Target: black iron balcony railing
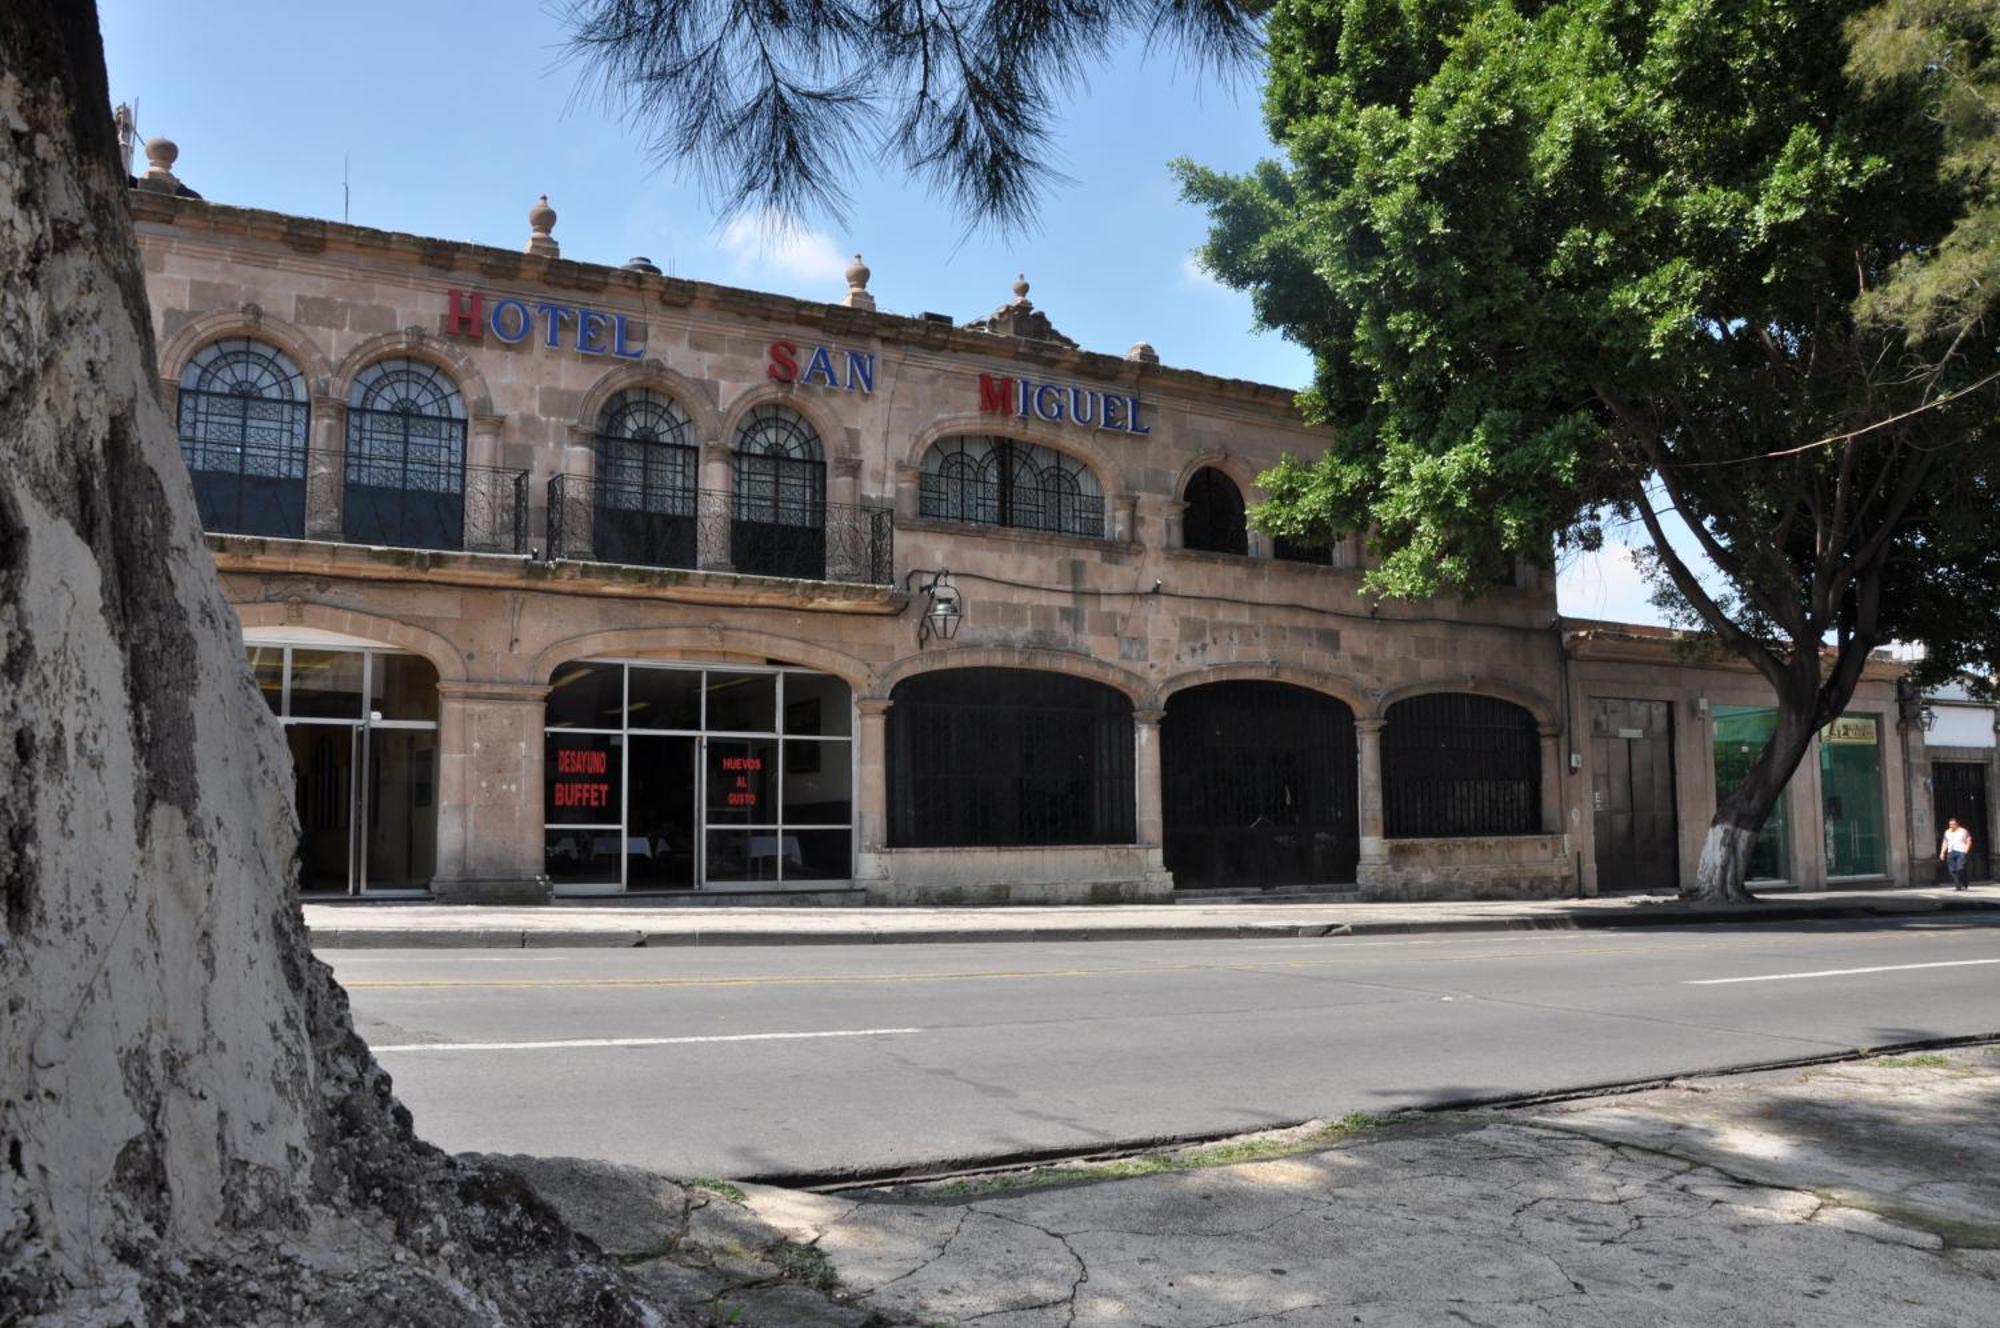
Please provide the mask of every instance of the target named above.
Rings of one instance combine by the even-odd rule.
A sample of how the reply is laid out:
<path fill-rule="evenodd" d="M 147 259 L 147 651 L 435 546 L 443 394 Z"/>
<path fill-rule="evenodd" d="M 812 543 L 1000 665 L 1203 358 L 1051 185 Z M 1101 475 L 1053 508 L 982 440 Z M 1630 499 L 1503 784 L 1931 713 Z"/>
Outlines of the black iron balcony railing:
<path fill-rule="evenodd" d="M 205 531 L 282 538 L 337 538 L 347 543 L 518 555 L 528 553 L 527 472 L 475 466 L 413 452 L 387 456 L 329 453 L 281 444 L 238 444 L 181 440 Z"/>
<path fill-rule="evenodd" d="M 886 584 L 893 583 L 893 512 L 886 508 L 828 503 L 807 498 L 725 493 L 558 474 L 548 485 L 549 554 L 555 558 L 639 566 L 724 570 L 795 579 Z"/>

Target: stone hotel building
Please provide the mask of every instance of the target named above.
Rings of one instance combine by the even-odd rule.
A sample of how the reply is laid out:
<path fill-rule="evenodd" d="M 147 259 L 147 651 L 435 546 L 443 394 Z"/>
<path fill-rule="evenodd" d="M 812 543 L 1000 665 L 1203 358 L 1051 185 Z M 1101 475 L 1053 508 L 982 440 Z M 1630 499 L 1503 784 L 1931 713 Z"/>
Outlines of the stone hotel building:
<path fill-rule="evenodd" d="M 1672 886 L 1693 868 L 1719 779 L 1757 743 L 1770 701 L 1756 676 L 1724 662 L 1691 662 L 1660 632 L 1562 620 L 1545 570 L 1475 601 L 1378 602 L 1363 594 L 1360 542 L 1297 549 L 1245 529 L 1262 469 L 1330 442 L 1297 418 L 1289 391 L 1167 367 L 1144 341 L 1117 355 L 1078 348 L 1015 282 L 1011 300 L 975 320 L 876 309 L 859 257 L 835 302 L 792 299 L 562 256 L 545 199 L 519 252 L 209 203 L 178 182 L 173 144 L 154 139 L 131 198 L 155 321 L 162 380 L 202 519 L 257 679 L 294 755 L 306 891 L 476 900 L 649 893 L 866 902 L 1138 900 L 1279 887 L 1338 887 L 1369 897 L 1556 895 Z M 1805 764 L 1760 850 L 1759 874 L 1803 888 L 1924 876 L 1932 812 L 1922 730 L 1885 660 Z"/>

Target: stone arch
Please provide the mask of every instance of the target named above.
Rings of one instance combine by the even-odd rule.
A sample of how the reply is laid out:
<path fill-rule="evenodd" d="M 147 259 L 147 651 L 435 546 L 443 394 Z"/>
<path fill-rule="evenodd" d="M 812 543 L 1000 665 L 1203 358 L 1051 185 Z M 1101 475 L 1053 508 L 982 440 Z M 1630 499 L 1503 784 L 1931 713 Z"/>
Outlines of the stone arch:
<path fill-rule="evenodd" d="M 1260 492 L 1254 480 L 1259 470 L 1243 458 L 1227 452 L 1215 451 L 1202 454 L 1182 467 L 1174 482 L 1173 496 L 1176 501 L 1181 500 L 1194 476 L 1203 468 L 1212 468 L 1221 472 L 1237 485 L 1246 505 L 1259 500 L 1256 496 Z"/>
<path fill-rule="evenodd" d="M 584 434 L 594 436 L 600 416 L 611 399 L 622 391 L 651 388 L 673 398 L 686 412 L 694 427 L 697 444 L 724 439 L 722 418 L 701 384 L 670 368 L 658 359 L 648 359 L 641 362 L 619 365 L 608 370 L 583 394 L 573 426 Z"/>
<path fill-rule="evenodd" d="M 1149 690 L 1144 678 L 1083 653 L 1049 649 L 991 646 L 960 648 L 905 656 L 881 669 L 863 699 L 888 700 L 896 684 L 908 678 L 944 669 L 986 667 L 1062 673 L 1107 685 L 1128 698 L 1136 709 L 1150 708 Z"/>
<path fill-rule="evenodd" d="M 416 328 L 406 328 L 400 331 L 382 334 L 363 341 L 345 356 L 333 372 L 330 390 L 344 405 L 356 375 L 374 361 L 403 356 L 428 362 L 452 376 L 465 402 L 468 419 L 495 413 L 489 386 L 474 360 L 456 346 Z"/>
<path fill-rule="evenodd" d="M 329 393 L 334 371 L 325 354 L 305 331 L 284 320 L 274 318 L 253 304 L 234 310 L 219 310 L 195 319 L 162 344 L 158 358 L 161 381 L 168 394 L 170 407 L 182 374 L 196 353 L 213 342 L 235 336 L 265 342 L 284 352 L 304 375 L 309 397 Z"/>
<path fill-rule="evenodd" d="M 848 427 L 833 416 L 821 401 L 812 399 L 791 385 L 772 381 L 755 385 L 737 396 L 722 415 L 722 425 L 716 436 L 718 442 L 733 453 L 737 435 L 752 410 L 761 405 L 781 405 L 795 412 L 807 421 L 819 436 L 823 449 L 823 458 L 830 468 L 836 457 L 855 455 L 848 441 Z"/>
<path fill-rule="evenodd" d="M 307 602 L 282 599 L 239 604 L 235 608 L 242 628 L 300 626 L 377 640 L 427 659 L 437 671 L 440 683 L 468 681 L 468 671 L 462 653 L 446 637 L 403 621 L 355 610 L 341 609 Z"/>
<path fill-rule="evenodd" d="M 594 657 L 631 658 L 667 652 L 697 655 L 704 650 L 770 658 L 840 677 L 859 697 L 868 690 L 872 668 L 860 658 L 805 640 L 715 624 L 705 626 L 613 629 L 564 638 L 547 645 L 534 658 L 527 681 L 545 682 L 557 667 L 574 659 Z"/>
<path fill-rule="evenodd" d="M 1357 717 L 1385 719 L 1390 706 L 1415 696 L 1433 693 L 1461 693 L 1491 697 L 1513 703 L 1529 713 L 1543 732 L 1559 732 L 1561 720 L 1556 705 L 1540 692 L 1504 681 L 1472 676 L 1407 683 L 1373 695 L 1373 703 L 1365 715 L 1357 707 Z"/>
<path fill-rule="evenodd" d="M 928 450 L 935 443 L 952 436 L 973 435 L 1003 437 L 1044 446 L 1084 462 L 1095 473 L 1106 502 L 1106 528 L 1109 535 L 1117 502 L 1129 491 L 1122 470 L 1109 451 L 1094 440 L 1094 431 L 1061 430 L 1042 422 L 975 412 L 941 417 L 917 435 L 904 463 L 919 473 Z"/>
<path fill-rule="evenodd" d="M 1163 709 L 1167 700 L 1176 693 L 1211 683 L 1238 681 L 1264 681 L 1275 682 L 1322 694 L 1345 704 L 1357 719 L 1371 714 L 1371 703 L 1366 692 L 1348 679 L 1339 676 L 1268 663 L 1247 662 L 1193 670 L 1174 675 L 1158 684 L 1147 703 L 1148 708 Z"/>

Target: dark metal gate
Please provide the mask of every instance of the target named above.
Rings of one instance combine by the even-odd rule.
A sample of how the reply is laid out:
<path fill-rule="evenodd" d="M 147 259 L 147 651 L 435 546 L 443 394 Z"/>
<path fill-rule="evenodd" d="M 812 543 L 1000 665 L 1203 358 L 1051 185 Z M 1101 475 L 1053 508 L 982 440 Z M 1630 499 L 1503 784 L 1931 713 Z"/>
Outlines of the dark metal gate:
<path fill-rule="evenodd" d="M 1593 808 L 1599 891 L 1609 893 L 1628 891 L 1672 892 L 1678 889 L 1678 835 L 1672 743 L 1671 707 L 1667 701 L 1596 698 L 1591 719 Z"/>
<path fill-rule="evenodd" d="M 1948 819 L 1955 818 L 1973 835 L 1974 847 L 1967 864 L 1969 880 L 1992 880 L 1987 801 L 1986 767 L 1984 763 L 1933 761 L 1932 766 L 1936 834 L 1940 845 Z M 1940 883 L 1947 879 L 1942 862 L 1937 864 L 1936 878 Z"/>
<path fill-rule="evenodd" d="M 1283 683 L 1220 682 L 1184 690 L 1168 700 L 1162 731 L 1164 858 L 1179 887 L 1224 887 L 1353 882 L 1359 848 L 1356 794 L 1356 742 L 1352 711 L 1337 699 Z"/>

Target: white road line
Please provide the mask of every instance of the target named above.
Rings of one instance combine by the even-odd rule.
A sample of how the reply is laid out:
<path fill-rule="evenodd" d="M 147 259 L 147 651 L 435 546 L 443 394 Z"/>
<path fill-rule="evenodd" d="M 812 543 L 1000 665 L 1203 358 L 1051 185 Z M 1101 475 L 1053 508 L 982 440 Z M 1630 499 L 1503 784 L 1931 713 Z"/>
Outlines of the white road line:
<path fill-rule="evenodd" d="M 2000 958 L 1979 959 L 1832 970 L 1699 980 L 1684 980 L 1683 985 L 1717 985 L 1869 974 L 1875 973 L 1981 965 L 2000 964 Z"/>
<path fill-rule="evenodd" d="M 645 1038 L 603 1038 L 512 1042 L 433 1043 L 371 1045 L 371 1051 L 378 1052 L 493 1051 L 576 1049 L 670 1046 L 788 1040 L 869 1037 L 915 1034 L 926 1030 L 916 1028 L 884 1028 L 878 1029 Z"/>

